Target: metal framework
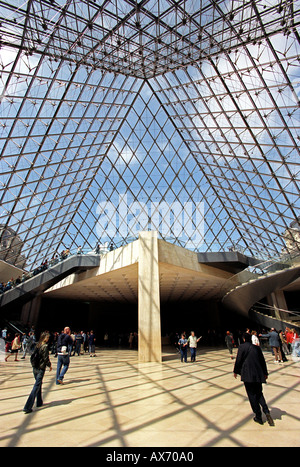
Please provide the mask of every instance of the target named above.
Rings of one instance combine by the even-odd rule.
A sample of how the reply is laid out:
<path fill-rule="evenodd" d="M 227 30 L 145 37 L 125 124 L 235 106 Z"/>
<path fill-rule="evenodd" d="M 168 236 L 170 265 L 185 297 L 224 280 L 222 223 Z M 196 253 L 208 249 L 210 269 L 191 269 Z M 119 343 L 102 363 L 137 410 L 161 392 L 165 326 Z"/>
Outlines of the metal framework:
<path fill-rule="evenodd" d="M 279 256 L 286 247 L 284 234 L 299 216 L 300 71 L 299 0 L 107 0 L 103 1 L 73 0 L 0 1 L 0 223 L 3 230 L 12 229 L 22 241 L 22 253 L 29 267 L 65 248 L 94 248 L 97 242 L 112 242 L 117 246 L 151 224 L 149 205 L 164 204 L 194 207 L 185 212 L 193 233 L 180 232 L 164 235 L 162 213 L 156 213 L 157 228 L 166 239 L 199 251 L 217 251 L 238 245 L 247 253 L 262 257 Z M 126 217 L 111 211 L 111 206 L 124 201 L 125 194 L 127 203 Z M 196 217 L 196 206 L 204 202 L 205 231 L 203 235 L 203 220 Z M 8 247 L 4 258 L 9 261 L 14 254 Z M 183 213 L 170 212 L 174 223 Z M 137 213 L 137 207 L 144 206 L 144 213 Z M 99 222 L 105 212 L 106 224 Z"/>

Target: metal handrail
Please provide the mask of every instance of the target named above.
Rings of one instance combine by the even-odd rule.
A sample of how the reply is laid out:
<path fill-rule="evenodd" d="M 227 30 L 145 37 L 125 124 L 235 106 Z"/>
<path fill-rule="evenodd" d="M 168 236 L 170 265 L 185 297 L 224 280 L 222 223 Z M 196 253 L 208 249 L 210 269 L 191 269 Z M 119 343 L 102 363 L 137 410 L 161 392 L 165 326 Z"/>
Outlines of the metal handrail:
<path fill-rule="evenodd" d="M 268 270 L 276 265 L 280 265 L 285 266 L 278 268 L 272 272 L 276 273 L 284 269 L 292 266 L 293 262 L 296 258 L 300 258 L 300 253 L 294 254 L 285 255 L 285 257 L 276 258 L 275 262 L 270 259 L 264 261 L 253 266 L 250 266 L 243 271 L 236 274 L 225 280 L 225 281 L 222 287 L 224 290 L 225 294 L 229 293 L 233 289 L 249 282 L 252 280 L 258 279 L 265 276 L 271 272 Z M 259 268 L 259 273 L 254 271 Z M 268 264 L 268 266 L 262 267 L 260 266 Z M 230 288 L 231 285 L 234 286 Z"/>
<path fill-rule="evenodd" d="M 298 312 L 296 312 L 289 310 L 282 309 L 282 308 L 275 307 L 271 305 L 264 304 L 260 302 L 257 302 L 256 306 L 251 308 L 255 311 L 257 311 L 254 309 L 259 308 L 257 305 L 260 305 L 262 310 L 263 309 L 273 310 L 276 308 L 276 310 L 293 315 L 299 317 L 300 317 L 300 311 Z"/>
<path fill-rule="evenodd" d="M 64 252 L 69 251 L 64 257 L 62 253 L 57 255 L 57 259 L 56 257 L 49 260 L 47 260 L 47 266 L 43 263 L 27 273 L 23 273 L 21 278 L 21 282 L 17 283 L 14 281 L 11 285 L 9 289 L 3 291 L 1 294 L 2 295 L 10 291 L 19 285 L 20 285 L 32 278 L 39 275 L 55 266 L 60 263 L 70 258 L 75 256 L 86 255 L 96 255 L 103 256 L 108 253 L 109 249 L 107 247 L 107 251 L 100 247 L 100 251 L 101 252 L 97 253 L 93 250 L 81 249 L 79 253 L 78 248 L 76 250 L 64 250 Z"/>

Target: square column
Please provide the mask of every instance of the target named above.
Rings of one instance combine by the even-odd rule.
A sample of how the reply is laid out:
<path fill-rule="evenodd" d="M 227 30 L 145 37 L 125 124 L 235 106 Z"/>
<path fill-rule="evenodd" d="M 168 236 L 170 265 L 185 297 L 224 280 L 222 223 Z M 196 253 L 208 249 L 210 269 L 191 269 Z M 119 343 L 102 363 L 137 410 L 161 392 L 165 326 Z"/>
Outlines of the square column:
<path fill-rule="evenodd" d="M 267 298 L 268 304 L 272 306 L 274 309 L 274 314 L 276 319 L 281 322 L 288 318 L 288 314 L 280 310 L 288 310 L 287 305 L 283 291 L 278 290 L 276 291 L 271 293 Z"/>
<path fill-rule="evenodd" d="M 38 322 L 41 303 L 41 299 L 42 299 L 41 295 L 38 295 L 28 302 L 23 305 L 20 319 L 23 324 L 26 325 L 28 324 L 36 326 Z"/>
<path fill-rule="evenodd" d="M 161 328 L 160 305 L 160 293 L 159 272 L 158 249 L 158 239 L 157 232 L 140 232 L 139 237 L 139 254 L 138 277 L 138 323 L 139 327 L 138 332 L 138 357 L 140 362 L 162 362 L 162 356 Z"/>

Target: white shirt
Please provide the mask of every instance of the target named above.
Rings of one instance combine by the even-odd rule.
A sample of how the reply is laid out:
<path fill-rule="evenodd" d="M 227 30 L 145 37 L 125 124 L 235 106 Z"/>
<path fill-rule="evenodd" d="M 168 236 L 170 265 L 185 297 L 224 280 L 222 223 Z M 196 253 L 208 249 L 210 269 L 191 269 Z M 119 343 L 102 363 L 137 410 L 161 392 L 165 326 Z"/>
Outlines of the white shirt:
<path fill-rule="evenodd" d="M 260 346 L 260 343 L 258 337 L 256 335 L 252 335 L 252 344 L 259 346 Z"/>
<path fill-rule="evenodd" d="M 189 344 L 190 347 L 193 348 L 197 348 L 197 337 L 195 336 L 189 336 L 188 340 Z"/>

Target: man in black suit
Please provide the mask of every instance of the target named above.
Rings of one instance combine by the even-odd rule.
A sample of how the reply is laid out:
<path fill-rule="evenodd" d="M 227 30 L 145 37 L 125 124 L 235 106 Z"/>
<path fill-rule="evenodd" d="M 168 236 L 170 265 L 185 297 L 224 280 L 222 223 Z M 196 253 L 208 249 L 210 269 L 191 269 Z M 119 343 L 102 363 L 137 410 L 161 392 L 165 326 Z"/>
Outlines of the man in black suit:
<path fill-rule="evenodd" d="M 241 375 L 241 379 L 244 383 L 248 398 L 253 411 L 255 414 L 254 421 L 262 425 L 263 424 L 261 407 L 266 416 L 268 422 L 270 426 L 274 426 L 274 422 L 270 414 L 270 412 L 264 397 L 262 387 L 262 383 L 266 383 L 268 376 L 267 366 L 262 352 L 259 346 L 253 345 L 251 341 L 251 335 L 246 332 L 243 336 L 243 342 L 239 347 L 234 368 L 234 377 L 237 378 L 237 375 Z"/>

